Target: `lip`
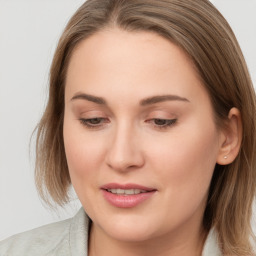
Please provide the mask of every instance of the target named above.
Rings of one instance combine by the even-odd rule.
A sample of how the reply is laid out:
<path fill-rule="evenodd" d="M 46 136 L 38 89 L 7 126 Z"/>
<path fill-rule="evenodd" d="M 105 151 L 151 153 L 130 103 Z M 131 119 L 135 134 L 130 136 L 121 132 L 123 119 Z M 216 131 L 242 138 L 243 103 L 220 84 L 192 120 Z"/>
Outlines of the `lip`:
<path fill-rule="evenodd" d="M 155 193 L 157 190 L 153 188 L 131 183 L 127 184 L 110 183 L 105 185 L 100 188 L 106 201 L 112 205 L 119 208 L 131 208 L 136 206 L 151 198 Z M 138 194 L 130 195 L 118 195 L 107 191 L 109 189 L 137 189 L 144 190 L 147 192 Z"/>
<path fill-rule="evenodd" d="M 105 189 L 103 190 L 110 189 L 119 189 L 117 188 L 124 189 L 135 189 L 146 190 L 147 192 L 156 191 L 156 189 L 150 187 L 146 187 L 141 185 L 130 183 L 124 184 L 112 183 L 108 183 L 110 184 L 106 184 L 101 187 L 101 189 Z"/>

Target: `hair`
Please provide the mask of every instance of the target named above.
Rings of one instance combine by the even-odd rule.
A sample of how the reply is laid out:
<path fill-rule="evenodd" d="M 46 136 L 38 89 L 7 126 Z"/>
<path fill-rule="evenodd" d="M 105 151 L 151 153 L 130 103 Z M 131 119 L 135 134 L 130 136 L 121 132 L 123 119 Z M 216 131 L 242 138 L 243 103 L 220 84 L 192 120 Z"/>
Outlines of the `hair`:
<path fill-rule="evenodd" d="M 71 183 L 66 158 L 63 139 L 64 100 L 65 88 L 65 80 L 69 61 L 76 46 L 82 41 L 94 34 L 105 29 L 116 28 L 130 32 L 146 31 L 155 33 L 169 40 L 181 48 L 191 58 L 202 81 L 210 97 L 214 111 L 217 127 L 223 126 L 228 117 L 229 110 L 233 107 L 240 109 L 243 127 L 243 135 L 240 151 L 234 162 L 228 165 L 216 165 L 210 186 L 208 199 L 203 220 L 204 229 L 208 230 L 213 227 L 217 230 L 219 243 L 224 254 L 241 255 L 252 255 L 252 248 L 249 238 L 254 237 L 251 227 L 252 205 L 255 194 L 256 182 L 256 147 L 256 120 L 255 116 L 256 110 L 255 93 L 243 55 L 235 36 L 226 20 L 214 6 L 207 0 L 103 0 L 87 0 L 76 12 L 67 25 L 59 41 L 53 60 L 50 72 L 49 91 L 49 97 L 45 112 L 37 128 L 35 181 L 41 198 L 51 206 L 51 201 L 62 206 L 69 201 L 69 190 Z"/>

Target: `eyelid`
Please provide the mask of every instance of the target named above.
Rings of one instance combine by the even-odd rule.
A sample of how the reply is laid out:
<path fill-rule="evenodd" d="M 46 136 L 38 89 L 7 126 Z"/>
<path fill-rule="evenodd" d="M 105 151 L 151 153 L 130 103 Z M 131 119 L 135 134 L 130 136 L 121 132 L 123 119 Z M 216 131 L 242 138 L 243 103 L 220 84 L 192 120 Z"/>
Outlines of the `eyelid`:
<path fill-rule="evenodd" d="M 94 117 L 90 118 L 79 118 L 80 123 L 84 126 L 89 129 L 95 129 L 95 130 L 103 128 L 104 126 L 110 122 L 108 118 L 100 117 Z M 98 120 L 99 122 L 98 124 L 97 122 Z M 96 121 L 96 122 L 95 124 L 94 121 Z"/>
<path fill-rule="evenodd" d="M 148 123 L 152 124 L 153 127 L 157 129 L 166 129 L 170 128 L 175 125 L 176 125 L 176 124 L 178 120 L 177 118 L 171 119 L 154 118 L 146 120 L 146 123 Z M 155 122 L 159 122 L 158 124 Z"/>
<path fill-rule="evenodd" d="M 163 131 L 171 129 L 177 124 L 178 118 L 177 113 L 175 113 L 168 108 L 169 109 L 163 108 L 159 108 L 161 109 L 153 109 L 147 113 L 144 120 L 149 126 L 150 127 L 156 130 Z"/>
<path fill-rule="evenodd" d="M 170 110 L 157 110 L 153 111 L 149 112 L 149 113 L 146 118 L 149 119 L 173 119 L 177 118 L 177 114 L 173 114 L 175 113 L 168 111 Z"/>
<path fill-rule="evenodd" d="M 97 110 L 89 110 L 85 111 L 81 111 L 79 114 L 80 117 L 84 119 L 98 118 L 107 118 L 107 116 L 104 112 Z"/>

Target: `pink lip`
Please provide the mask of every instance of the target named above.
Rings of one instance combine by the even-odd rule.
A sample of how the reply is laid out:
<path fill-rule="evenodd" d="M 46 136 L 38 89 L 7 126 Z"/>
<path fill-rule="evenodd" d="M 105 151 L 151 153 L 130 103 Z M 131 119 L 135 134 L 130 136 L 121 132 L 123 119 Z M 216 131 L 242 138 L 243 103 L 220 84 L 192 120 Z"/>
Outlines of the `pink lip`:
<path fill-rule="evenodd" d="M 124 184 L 112 183 L 108 183 L 110 184 L 106 184 L 101 187 L 101 189 L 119 189 L 117 188 L 122 189 L 136 189 L 145 190 L 150 192 L 151 191 L 155 191 L 156 189 L 148 187 L 146 187 L 141 185 L 130 183 Z"/>
<path fill-rule="evenodd" d="M 156 189 L 143 186 L 136 184 L 124 184 L 110 183 L 101 187 L 101 189 L 103 193 L 104 198 L 112 205 L 116 207 L 123 208 L 131 208 L 136 206 L 140 204 L 146 200 L 152 197 L 157 190 Z M 107 191 L 107 189 L 138 189 L 147 191 L 147 192 L 134 195 L 118 195 Z"/>

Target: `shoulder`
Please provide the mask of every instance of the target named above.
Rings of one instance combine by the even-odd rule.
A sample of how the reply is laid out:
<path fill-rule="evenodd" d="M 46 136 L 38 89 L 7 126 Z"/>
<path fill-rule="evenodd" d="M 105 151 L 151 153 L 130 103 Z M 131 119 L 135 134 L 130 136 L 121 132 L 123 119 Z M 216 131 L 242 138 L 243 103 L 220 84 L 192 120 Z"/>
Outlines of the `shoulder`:
<path fill-rule="evenodd" d="M 77 233 L 84 233 L 87 228 L 84 226 L 82 231 L 80 226 L 81 222 L 85 223 L 82 219 L 86 216 L 82 208 L 75 217 L 70 219 L 50 224 L 28 231 L 15 235 L 1 242 L 0 243 L 0 255 L 3 256 L 33 256 L 39 255 L 42 256 L 46 256 L 60 255 L 65 256 L 74 255 L 70 253 L 72 250 L 76 250 L 76 248 L 72 248 L 72 240 Z"/>
<path fill-rule="evenodd" d="M 1 242 L 0 243 L 0 255 L 18 255 L 34 255 L 51 255 L 51 252 L 58 250 L 58 247 L 63 246 L 68 243 L 66 241 L 68 238 L 69 230 L 71 219 L 67 219 L 69 220 L 61 221 L 56 223 L 50 224 L 28 231 L 15 235 Z"/>

